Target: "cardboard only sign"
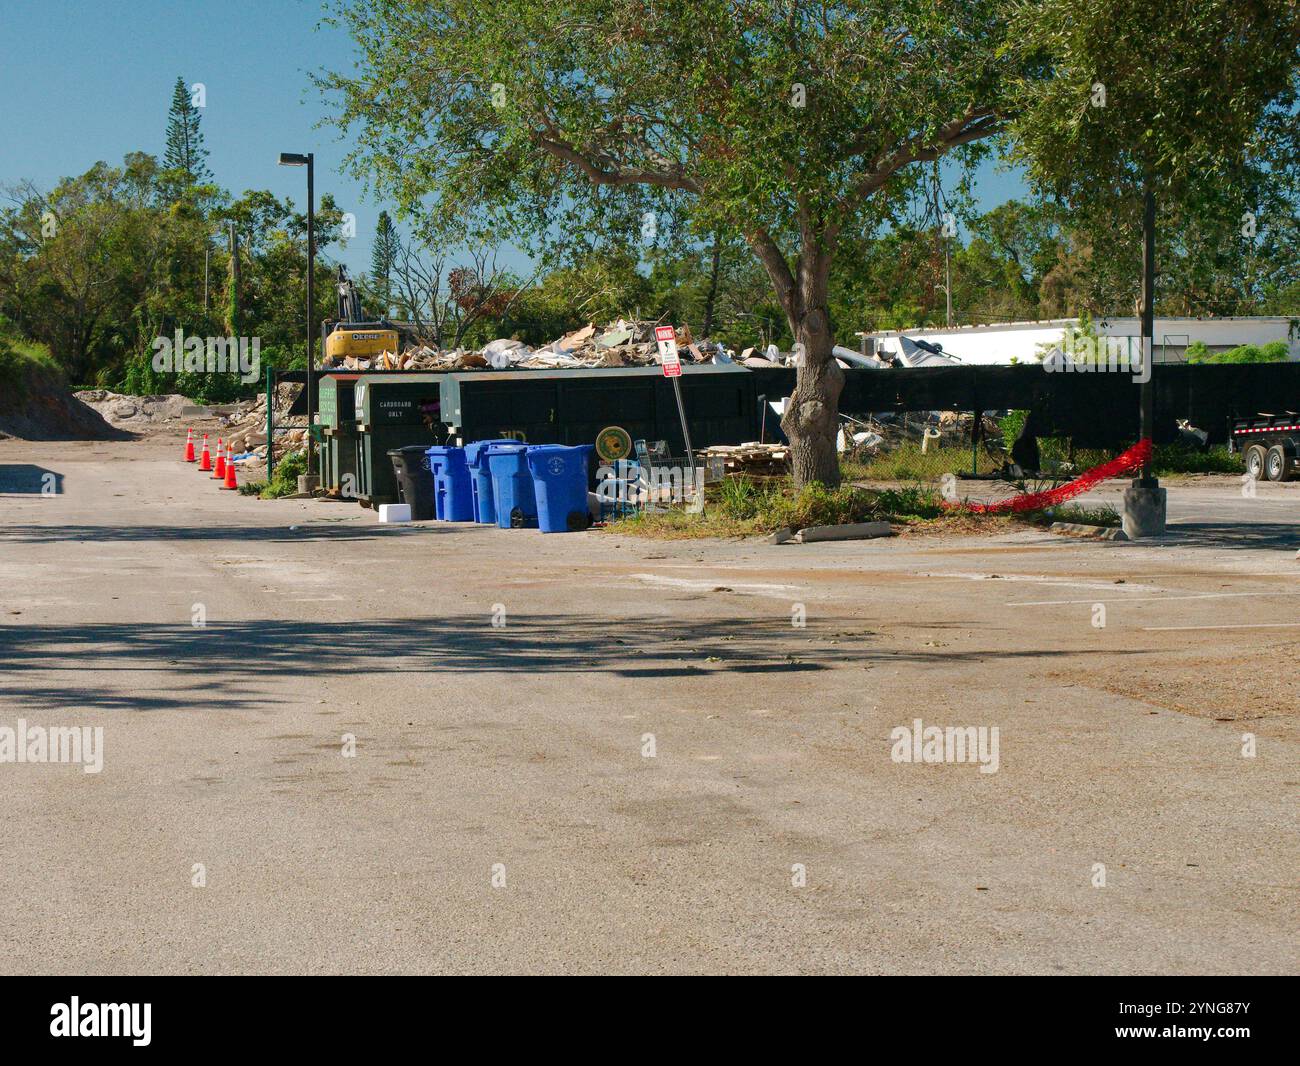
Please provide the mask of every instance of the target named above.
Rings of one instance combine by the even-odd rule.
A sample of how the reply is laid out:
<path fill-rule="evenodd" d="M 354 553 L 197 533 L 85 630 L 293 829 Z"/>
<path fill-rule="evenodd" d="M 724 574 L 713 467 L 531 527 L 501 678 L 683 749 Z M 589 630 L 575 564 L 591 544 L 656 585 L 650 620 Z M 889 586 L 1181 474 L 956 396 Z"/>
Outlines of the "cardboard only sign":
<path fill-rule="evenodd" d="M 655 327 L 655 334 L 664 376 L 671 378 L 681 377 L 682 372 L 681 365 L 675 337 L 675 330 L 672 325 Z"/>

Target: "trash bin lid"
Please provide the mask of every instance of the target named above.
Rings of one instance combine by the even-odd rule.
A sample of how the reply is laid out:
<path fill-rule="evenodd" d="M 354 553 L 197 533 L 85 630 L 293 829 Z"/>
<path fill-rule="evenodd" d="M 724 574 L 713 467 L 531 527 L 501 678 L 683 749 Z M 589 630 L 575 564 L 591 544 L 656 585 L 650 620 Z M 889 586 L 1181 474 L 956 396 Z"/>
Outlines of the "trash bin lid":
<path fill-rule="evenodd" d="M 498 445 L 507 445 L 520 443 L 512 439 L 502 438 L 498 439 L 483 440 L 471 442 L 465 445 L 466 458 L 472 466 L 480 456 L 486 456 L 491 446 Z"/>
<path fill-rule="evenodd" d="M 583 445 L 571 446 L 549 444 L 530 446 L 527 452 L 527 461 L 534 476 L 551 477 L 569 476 L 579 471 L 585 475 L 588 456 L 594 451 L 594 445 Z"/>
<path fill-rule="evenodd" d="M 587 444 L 577 445 L 540 444 L 527 446 L 530 454 L 547 454 L 561 452 L 579 453 L 584 458 L 594 451 L 594 445 Z"/>

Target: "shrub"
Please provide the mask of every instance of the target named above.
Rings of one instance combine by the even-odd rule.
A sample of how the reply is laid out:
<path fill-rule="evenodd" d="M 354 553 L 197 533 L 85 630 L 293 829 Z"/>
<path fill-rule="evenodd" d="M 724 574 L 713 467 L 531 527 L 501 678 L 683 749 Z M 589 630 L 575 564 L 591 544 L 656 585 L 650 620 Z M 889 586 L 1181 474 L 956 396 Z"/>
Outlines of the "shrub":
<path fill-rule="evenodd" d="M 1221 365 L 1233 365 L 1281 362 L 1287 361 L 1289 357 L 1289 346 L 1285 340 L 1276 340 L 1260 346 L 1251 344 L 1242 345 L 1224 352 L 1211 354 L 1207 346 L 1202 341 L 1193 342 L 1187 349 L 1188 361 L 1194 363 L 1205 363 Z"/>
<path fill-rule="evenodd" d="M 273 478 L 261 489 L 260 498 L 271 499 L 294 495 L 298 492 L 297 481 L 298 476 L 306 473 L 306 452 L 294 452 L 286 454 L 276 465 Z"/>
<path fill-rule="evenodd" d="M 1153 466 L 1158 477 L 1173 473 L 1240 473 L 1244 470 L 1243 457 L 1228 452 L 1226 446 L 1215 446 L 1203 451 L 1179 443 L 1155 446 Z"/>

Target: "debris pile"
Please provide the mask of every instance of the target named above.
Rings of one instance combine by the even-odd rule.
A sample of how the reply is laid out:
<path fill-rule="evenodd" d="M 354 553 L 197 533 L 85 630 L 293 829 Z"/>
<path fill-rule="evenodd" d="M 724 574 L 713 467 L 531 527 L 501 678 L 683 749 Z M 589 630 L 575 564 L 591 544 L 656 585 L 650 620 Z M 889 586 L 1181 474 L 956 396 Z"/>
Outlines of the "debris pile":
<path fill-rule="evenodd" d="M 658 365 L 654 321 L 621 319 L 602 328 L 591 323 L 536 349 L 519 340 L 500 338 L 477 350 L 460 348 L 444 350 L 416 345 L 401 353 L 384 352 L 371 358 L 346 357 L 342 359 L 326 357 L 322 363 L 323 368 L 359 371 L 408 370 L 421 371 L 535 369 L 591 369 L 603 367 L 641 367 Z M 688 326 L 675 333 L 682 362 L 731 362 L 735 356 L 720 345 L 694 341 Z"/>
<path fill-rule="evenodd" d="M 106 389 L 79 390 L 73 394 L 80 401 L 93 409 L 112 426 L 132 430 L 142 430 L 154 425 L 179 421 L 194 409 L 194 405 L 184 397 L 176 394 L 140 396 L 119 394 Z"/>
<path fill-rule="evenodd" d="M 920 445 L 924 452 L 931 449 L 970 446 L 973 417 L 969 412 L 944 411 L 901 413 L 883 412 L 864 419 L 841 414 L 840 451 L 854 450 L 870 454 L 888 454 L 905 445 Z M 1000 439 L 1001 430 L 995 418 L 982 416 L 981 432 L 983 439 Z"/>
<path fill-rule="evenodd" d="M 264 459 L 266 454 L 266 431 L 267 417 L 265 392 L 253 400 L 239 402 L 221 421 L 228 430 L 228 439 L 233 445 L 237 454 L 250 453 Z M 303 384 L 289 382 L 276 385 L 274 398 L 275 454 L 277 459 L 288 452 L 303 451 L 307 444 L 307 424 L 304 416 L 289 417 L 289 412 L 302 390 Z"/>
<path fill-rule="evenodd" d="M 789 473 L 789 462 L 790 450 L 788 445 L 750 442 L 737 445 L 715 445 L 704 449 L 700 452 L 708 469 L 716 477 L 736 475 L 755 477 L 768 477 L 779 476 Z"/>

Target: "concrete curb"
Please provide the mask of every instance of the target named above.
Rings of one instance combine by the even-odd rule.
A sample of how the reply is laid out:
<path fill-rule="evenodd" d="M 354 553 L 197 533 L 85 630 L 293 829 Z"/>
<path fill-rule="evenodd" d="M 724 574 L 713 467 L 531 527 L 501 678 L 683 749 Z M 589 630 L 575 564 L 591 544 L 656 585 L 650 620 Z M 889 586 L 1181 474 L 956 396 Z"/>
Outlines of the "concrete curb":
<path fill-rule="evenodd" d="M 1122 528 L 1097 526 L 1078 523 L 1054 522 L 1050 527 L 1050 532 L 1060 535 L 1107 541 L 1128 541 L 1128 537 Z"/>
<path fill-rule="evenodd" d="M 887 521 L 870 522 L 810 527 L 800 530 L 794 539 L 801 543 L 848 540 L 871 539 L 892 536 L 893 530 Z"/>

